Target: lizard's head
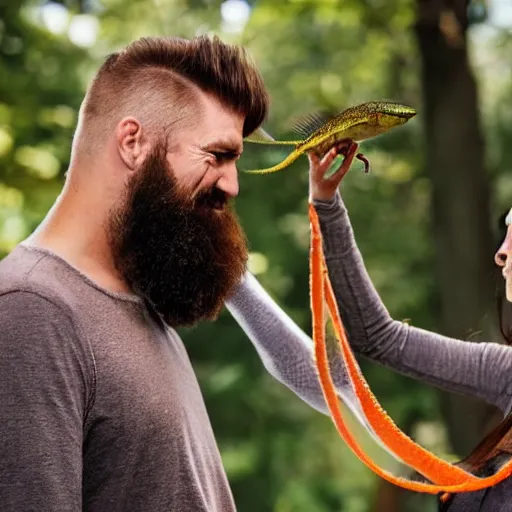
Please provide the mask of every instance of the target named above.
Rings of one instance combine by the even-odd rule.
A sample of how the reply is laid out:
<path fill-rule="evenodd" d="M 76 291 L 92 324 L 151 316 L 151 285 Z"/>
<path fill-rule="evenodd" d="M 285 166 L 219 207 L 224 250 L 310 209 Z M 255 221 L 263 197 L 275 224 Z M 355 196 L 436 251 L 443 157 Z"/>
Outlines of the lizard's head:
<path fill-rule="evenodd" d="M 368 106 L 378 115 L 379 124 L 391 128 L 405 123 L 417 114 L 416 110 L 408 106 L 392 102 L 375 102 Z"/>

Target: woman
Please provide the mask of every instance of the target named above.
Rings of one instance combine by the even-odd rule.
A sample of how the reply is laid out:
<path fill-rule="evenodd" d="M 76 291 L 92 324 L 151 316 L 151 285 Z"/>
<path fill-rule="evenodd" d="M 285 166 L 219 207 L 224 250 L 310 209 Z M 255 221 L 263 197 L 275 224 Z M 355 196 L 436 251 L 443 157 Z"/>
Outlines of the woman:
<path fill-rule="evenodd" d="M 389 315 L 368 276 L 354 238 L 348 215 L 337 189 L 349 168 L 357 148 L 355 144 L 350 146 L 343 164 L 331 177 L 325 179 L 325 174 L 338 152 L 335 147 L 321 159 L 310 154 L 310 194 L 320 219 L 326 259 L 330 277 L 353 350 L 401 373 L 447 390 L 478 397 L 498 407 L 506 417 L 512 409 L 512 348 L 494 343 L 472 343 L 449 338 L 393 320 Z M 228 304 L 228 308 L 251 339 L 269 372 L 319 411 L 327 412 L 313 362 L 312 341 L 275 304 L 252 276 L 248 275 Z M 512 510 L 512 477 L 491 488 L 476 492 L 456 494 L 440 505 L 440 510 L 452 512 L 499 512 Z M 506 434 L 512 426 L 512 419 L 502 423 L 465 461 L 465 468 L 481 476 L 492 474 L 508 459 L 508 447 L 512 445 L 507 439 Z M 504 275 L 507 279 L 507 298 L 512 301 L 512 228 L 509 227 L 504 241 L 496 256 L 496 263 L 504 268 Z M 334 380 L 339 393 L 349 396 L 346 377 L 342 365 L 333 368 Z M 506 218 L 509 226 L 512 221 L 512 213 Z"/>

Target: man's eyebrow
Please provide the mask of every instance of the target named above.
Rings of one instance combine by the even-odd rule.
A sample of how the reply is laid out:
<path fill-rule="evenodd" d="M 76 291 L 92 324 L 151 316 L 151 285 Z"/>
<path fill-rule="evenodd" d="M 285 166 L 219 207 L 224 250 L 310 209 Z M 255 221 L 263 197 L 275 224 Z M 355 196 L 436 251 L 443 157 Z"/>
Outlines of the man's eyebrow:
<path fill-rule="evenodd" d="M 243 152 L 243 145 L 237 141 L 227 140 L 217 140 L 210 143 L 202 147 L 203 150 L 213 152 L 219 152 L 230 153 L 234 154 L 239 155 Z"/>

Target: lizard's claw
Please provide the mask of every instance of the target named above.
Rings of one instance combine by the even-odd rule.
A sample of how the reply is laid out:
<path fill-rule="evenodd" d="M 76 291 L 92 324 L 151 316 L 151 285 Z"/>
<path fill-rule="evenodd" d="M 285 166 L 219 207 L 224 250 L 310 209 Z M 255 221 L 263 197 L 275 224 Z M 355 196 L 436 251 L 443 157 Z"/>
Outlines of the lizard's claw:
<path fill-rule="evenodd" d="M 364 171 L 365 173 L 369 173 L 370 171 L 370 165 L 369 161 L 362 153 L 358 153 L 356 156 L 357 159 L 361 160 L 364 164 Z"/>
<path fill-rule="evenodd" d="M 344 139 L 335 146 L 338 154 L 346 157 L 350 151 L 356 151 L 358 147 L 357 143 L 351 139 Z M 364 163 L 364 172 L 369 174 L 370 170 L 370 165 L 369 160 L 361 153 L 355 154 L 355 157 Z"/>
<path fill-rule="evenodd" d="M 336 146 L 338 154 L 346 157 L 349 152 L 357 150 L 359 144 L 350 139 L 345 139 Z M 362 153 L 359 153 L 354 156 L 360 160 L 364 163 L 364 172 L 369 174 L 370 170 L 370 164 L 368 160 Z"/>
<path fill-rule="evenodd" d="M 338 142 L 335 146 L 338 154 L 346 157 L 349 151 L 354 144 L 357 144 L 351 139 L 345 139 L 343 140 Z"/>

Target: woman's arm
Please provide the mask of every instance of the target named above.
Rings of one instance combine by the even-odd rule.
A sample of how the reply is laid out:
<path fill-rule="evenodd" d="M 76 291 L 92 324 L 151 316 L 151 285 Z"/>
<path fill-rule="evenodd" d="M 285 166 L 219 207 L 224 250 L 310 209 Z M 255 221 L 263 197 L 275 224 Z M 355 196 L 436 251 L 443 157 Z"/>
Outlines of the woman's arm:
<path fill-rule="evenodd" d="M 226 303 L 228 309 L 250 339 L 257 351 L 266 369 L 271 375 L 290 389 L 313 408 L 325 414 L 329 414 L 319 382 L 314 360 L 313 342 L 272 299 L 252 274 L 247 273 L 233 295 Z M 361 422 L 365 424 L 371 433 L 348 379 L 345 369 L 340 358 L 331 360 L 334 384 L 339 395 Z"/>
<path fill-rule="evenodd" d="M 332 200 L 315 200 L 314 204 L 319 216 L 324 243 L 324 248 L 329 274 L 349 339 L 354 351 L 366 356 L 401 373 L 447 390 L 475 396 L 495 405 L 507 413 L 510 407 L 512 396 L 512 348 L 494 343 L 474 343 L 461 341 L 416 328 L 392 319 L 372 284 L 355 241 L 348 214 L 340 196 L 337 192 Z"/>

